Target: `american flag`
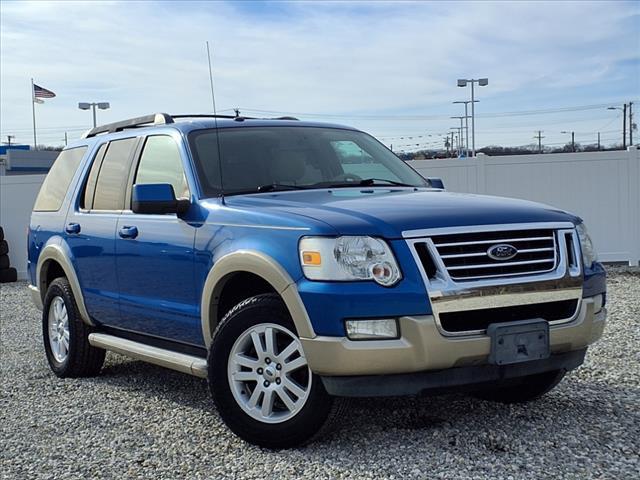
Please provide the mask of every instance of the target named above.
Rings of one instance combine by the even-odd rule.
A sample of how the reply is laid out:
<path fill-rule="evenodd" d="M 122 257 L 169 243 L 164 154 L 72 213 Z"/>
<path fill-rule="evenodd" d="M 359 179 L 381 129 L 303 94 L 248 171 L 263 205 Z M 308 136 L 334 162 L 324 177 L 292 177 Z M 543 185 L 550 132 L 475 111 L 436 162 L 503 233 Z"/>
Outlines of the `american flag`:
<path fill-rule="evenodd" d="M 56 96 L 55 93 L 36 84 L 33 85 L 34 91 L 34 98 L 52 98 Z"/>

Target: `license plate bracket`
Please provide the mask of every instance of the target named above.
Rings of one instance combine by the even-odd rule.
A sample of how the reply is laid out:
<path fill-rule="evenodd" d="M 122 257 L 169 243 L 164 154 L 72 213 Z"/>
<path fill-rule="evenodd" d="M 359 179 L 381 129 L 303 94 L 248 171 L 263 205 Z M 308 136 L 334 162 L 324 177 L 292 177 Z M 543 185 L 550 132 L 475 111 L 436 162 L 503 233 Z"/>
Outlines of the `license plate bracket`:
<path fill-rule="evenodd" d="M 490 324 L 487 330 L 487 334 L 491 339 L 491 349 L 489 359 L 489 364 L 505 365 L 537 360 L 548 358 L 550 354 L 549 341 L 549 323 L 543 319 L 533 319 L 529 321 L 521 321 Z"/>

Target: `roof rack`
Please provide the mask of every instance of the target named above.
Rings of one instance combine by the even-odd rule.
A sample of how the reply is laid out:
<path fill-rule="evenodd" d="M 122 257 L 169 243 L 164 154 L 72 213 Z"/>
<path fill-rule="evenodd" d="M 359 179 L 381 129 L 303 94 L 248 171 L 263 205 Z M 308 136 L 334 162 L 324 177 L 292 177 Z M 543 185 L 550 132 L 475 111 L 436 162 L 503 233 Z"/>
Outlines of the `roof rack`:
<path fill-rule="evenodd" d="M 172 115 L 165 113 L 157 113 L 99 126 L 92 129 L 85 133 L 81 138 L 89 138 L 104 133 L 113 133 L 122 131 L 128 128 L 134 128 L 152 125 L 162 125 L 175 123 L 174 119 L 191 118 L 221 118 L 242 121 L 248 119 L 257 119 L 254 117 L 236 116 L 232 115 L 206 114 L 184 114 Z M 297 118 L 288 116 L 272 118 L 274 120 L 298 120 Z"/>
<path fill-rule="evenodd" d="M 181 114 L 177 115 L 172 115 L 173 118 L 213 118 L 234 119 L 238 118 L 247 119 L 255 119 L 254 117 L 250 117 L 233 115 L 211 114 Z"/>
<path fill-rule="evenodd" d="M 122 131 L 127 128 L 134 128 L 149 124 L 153 125 L 170 124 L 174 123 L 173 117 L 171 115 L 164 113 L 158 113 L 139 117 L 99 126 L 92 129 L 85 133 L 82 138 L 89 138 L 104 133 L 113 133 Z"/>

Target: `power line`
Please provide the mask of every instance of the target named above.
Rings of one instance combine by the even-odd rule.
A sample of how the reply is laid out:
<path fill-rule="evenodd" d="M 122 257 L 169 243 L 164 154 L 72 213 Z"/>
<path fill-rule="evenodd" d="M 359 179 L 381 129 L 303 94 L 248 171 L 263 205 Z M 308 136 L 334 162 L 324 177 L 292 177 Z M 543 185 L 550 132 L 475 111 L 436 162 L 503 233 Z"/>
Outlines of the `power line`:
<path fill-rule="evenodd" d="M 291 115 L 315 117 L 358 119 L 403 119 L 410 120 L 433 119 L 447 119 L 450 115 L 443 114 L 431 115 L 422 115 L 418 114 L 412 115 L 395 115 L 373 114 L 335 114 L 304 112 L 296 112 L 265 110 L 242 107 L 242 110 L 261 114 L 284 115 Z M 492 112 L 481 114 L 484 118 L 549 114 L 591 110 L 606 108 L 612 103 L 608 103 L 551 108 L 535 110 L 509 111 L 507 112 Z"/>

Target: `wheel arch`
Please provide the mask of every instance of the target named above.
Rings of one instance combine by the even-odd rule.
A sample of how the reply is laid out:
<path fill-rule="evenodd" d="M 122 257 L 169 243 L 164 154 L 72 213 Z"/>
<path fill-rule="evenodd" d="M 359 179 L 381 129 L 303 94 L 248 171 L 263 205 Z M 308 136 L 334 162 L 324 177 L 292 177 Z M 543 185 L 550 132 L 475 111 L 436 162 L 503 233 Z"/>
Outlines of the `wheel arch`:
<path fill-rule="evenodd" d="M 70 284 L 81 318 L 86 325 L 94 326 L 86 308 L 83 295 L 77 275 L 67 253 L 63 245 L 50 243 L 44 247 L 38 258 L 36 270 L 36 284 L 39 290 L 41 300 L 43 301 L 48 287 L 50 268 L 61 269 Z"/>
<path fill-rule="evenodd" d="M 292 318 L 300 337 L 309 338 L 314 338 L 315 336 L 311 323 L 294 281 L 283 267 L 271 257 L 260 252 L 248 250 L 242 250 L 225 255 L 216 261 L 207 276 L 202 293 L 201 306 L 201 321 L 203 338 L 207 347 L 211 345 L 213 332 L 217 324 L 221 295 L 228 281 L 232 279 L 236 274 L 246 273 L 254 275 L 268 284 L 283 300 Z"/>

